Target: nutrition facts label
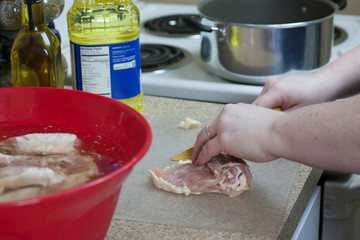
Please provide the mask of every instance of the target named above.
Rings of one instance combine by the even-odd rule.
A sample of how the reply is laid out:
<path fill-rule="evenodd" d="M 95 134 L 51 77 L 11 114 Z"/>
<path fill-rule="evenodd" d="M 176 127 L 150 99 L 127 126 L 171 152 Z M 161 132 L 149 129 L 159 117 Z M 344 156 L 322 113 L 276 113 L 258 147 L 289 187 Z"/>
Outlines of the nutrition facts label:
<path fill-rule="evenodd" d="M 92 47 L 86 47 L 82 46 L 80 49 L 81 62 L 82 84 L 82 88 L 84 91 L 93 93 L 109 97 L 111 97 L 111 84 L 110 61 L 109 48 L 108 46 Z"/>
<path fill-rule="evenodd" d="M 118 100 L 129 99 L 138 96 L 141 92 L 140 76 L 141 72 L 139 39 L 128 42 L 111 44 L 97 45 L 82 45 L 74 43 L 71 43 L 71 53 L 75 63 L 73 67 L 74 77 L 74 83 L 75 89 L 109 97 Z"/>

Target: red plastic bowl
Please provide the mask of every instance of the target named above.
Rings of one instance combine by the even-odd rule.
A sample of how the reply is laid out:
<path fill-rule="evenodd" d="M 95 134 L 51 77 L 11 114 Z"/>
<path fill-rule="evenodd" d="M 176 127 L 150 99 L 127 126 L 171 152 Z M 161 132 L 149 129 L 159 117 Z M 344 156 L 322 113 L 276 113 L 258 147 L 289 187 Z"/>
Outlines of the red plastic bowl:
<path fill-rule="evenodd" d="M 118 199 L 122 184 L 134 166 L 143 157 L 150 147 L 152 136 L 150 126 L 142 115 L 126 105 L 112 99 L 89 93 L 72 90 L 44 88 L 0 88 L 0 140 L 10 137 L 35 132 L 68 132 L 77 134 L 89 149 L 109 157 L 113 160 L 123 163 L 121 167 L 97 179 L 80 186 L 59 192 L 38 197 L 9 202 L 0 203 L 0 239 L 5 240 L 52 239 L 74 239 L 79 240 L 102 239 L 106 236 Z"/>

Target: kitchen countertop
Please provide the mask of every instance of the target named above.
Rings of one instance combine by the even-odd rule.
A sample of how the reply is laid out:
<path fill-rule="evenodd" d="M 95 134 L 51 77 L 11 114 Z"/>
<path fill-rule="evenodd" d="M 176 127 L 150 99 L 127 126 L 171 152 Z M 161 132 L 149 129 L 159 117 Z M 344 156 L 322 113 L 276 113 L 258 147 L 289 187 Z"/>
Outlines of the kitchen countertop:
<path fill-rule="evenodd" d="M 120 239 L 180 239 L 273 239 L 268 236 L 261 236 L 236 232 L 232 232 L 195 228 L 184 227 L 127 220 L 113 218 L 109 230 L 105 240 Z M 297 226 L 297 225 L 322 173 L 322 170 L 313 168 L 300 164 L 297 173 L 294 183 L 293 183 L 289 199 L 287 203 L 282 221 L 282 226 L 279 232 L 277 239 L 290 239 Z M 143 114 L 148 120 L 153 116 L 167 116 L 183 118 L 186 116 L 196 119 L 215 119 L 222 108 L 223 104 L 195 101 L 149 96 L 144 96 L 145 105 Z M 261 212 L 253 214 L 261 214 Z"/>

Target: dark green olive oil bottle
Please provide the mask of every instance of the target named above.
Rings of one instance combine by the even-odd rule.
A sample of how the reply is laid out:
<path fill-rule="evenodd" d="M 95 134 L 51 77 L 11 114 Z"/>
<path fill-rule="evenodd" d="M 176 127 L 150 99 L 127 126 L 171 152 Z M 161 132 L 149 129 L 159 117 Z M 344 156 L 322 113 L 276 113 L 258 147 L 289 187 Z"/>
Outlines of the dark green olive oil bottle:
<path fill-rule="evenodd" d="M 22 5 L 22 22 L 21 27 L 12 47 L 11 56 L 12 79 L 14 87 L 49 87 L 62 88 L 64 87 L 63 78 L 62 63 L 60 43 L 56 36 L 51 31 L 46 24 L 44 11 L 43 0 L 23 0 Z"/>

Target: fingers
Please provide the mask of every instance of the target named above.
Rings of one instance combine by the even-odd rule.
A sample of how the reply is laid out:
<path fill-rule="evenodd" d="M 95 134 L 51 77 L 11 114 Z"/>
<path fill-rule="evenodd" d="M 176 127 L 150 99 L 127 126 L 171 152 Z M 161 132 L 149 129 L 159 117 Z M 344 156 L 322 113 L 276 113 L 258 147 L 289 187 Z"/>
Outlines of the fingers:
<path fill-rule="evenodd" d="M 279 88 L 279 82 L 281 82 L 281 78 L 271 78 L 266 81 L 262 90 L 258 97 L 254 100 L 253 104 L 259 106 L 267 108 L 272 108 L 279 107 L 283 108 L 284 101 L 284 97 L 281 93 L 282 91 L 280 86 Z"/>
<path fill-rule="evenodd" d="M 197 165 L 202 165 L 206 163 L 212 158 L 223 152 L 236 157 L 256 161 L 261 161 L 267 154 L 264 143 L 269 137 L 269 128 L 273 125 L 270 123 L 274 122 L 276 111 L 243 103 L 237 104 L 227 104 L 222 110 L 215 121 L 205 127 L 199 132 L 194 146 L 193 163 Z"/>
<path fill-rule="evenodd" d="M 210 134 L 209 129 L 208 130 L 209 125 L 208 124 L 205 128 L 205 132 L 207 136 L 211 139 L 212 138 Z"/>
<path fill-rule="evenodd" d="M 211 126 L 213 126 L 213 124 L 209 124 L 201 130 L 198 134 L 196 142 L 194 146 L 193 161 L 194 164 L 196 160 L 197 160 L 198 156 L 204 145 L 216 136 L 215 128 Z"/>
<path fill-rule="evenodd" d="M 280 95 L 277 95 L 271 94 L 271 91 L 268 91 L 262 95 L 259 95 L 259 97 L 255 99 L 256 100 L 252 103 L 255 105 L 263 107 L 268 108 L 282 107 L 283 103 L 283 102 Z"/>
<path fill-rule="evenodd" d="M 212 157 L 216 156 L 221 153 L 220 145 L 218 141 L 218 137 L 216 137 L 211 139 L 206 143 L 206 144 L 202 146 L 201 150 L 194 164 L 198 165 L 202 165 L 208 162 Z"/>

